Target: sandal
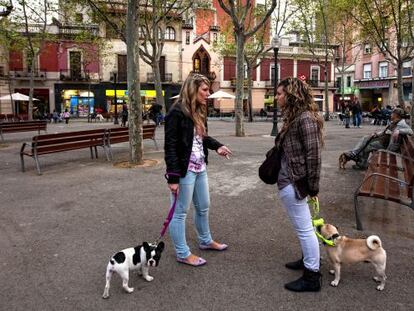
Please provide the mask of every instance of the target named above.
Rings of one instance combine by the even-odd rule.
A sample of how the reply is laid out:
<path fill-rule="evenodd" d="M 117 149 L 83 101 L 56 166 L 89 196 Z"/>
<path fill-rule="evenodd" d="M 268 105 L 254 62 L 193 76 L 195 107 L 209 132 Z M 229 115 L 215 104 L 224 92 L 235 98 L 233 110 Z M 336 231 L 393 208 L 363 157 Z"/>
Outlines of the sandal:
<path fill-rule="evenodd" d="M 193 262 L 188 260 L 188 259 L 191 255 L 186 258 L 176 258 L 177 262 L 189 265 L 195 267 L 201 266 L 206 264 L 207 262 L 206 260 L 200 257 L 194 256 L 198 258 Z"/>
<path fill-rule="evenodd" d="M 227 249 L 228 247 L 228 245 L 226 244 L 222 244 L 214 241 L 208 245 L 201 244 L 199 245 L 199 249 L 204 250 L 208 250 L 223 251 Z"/>

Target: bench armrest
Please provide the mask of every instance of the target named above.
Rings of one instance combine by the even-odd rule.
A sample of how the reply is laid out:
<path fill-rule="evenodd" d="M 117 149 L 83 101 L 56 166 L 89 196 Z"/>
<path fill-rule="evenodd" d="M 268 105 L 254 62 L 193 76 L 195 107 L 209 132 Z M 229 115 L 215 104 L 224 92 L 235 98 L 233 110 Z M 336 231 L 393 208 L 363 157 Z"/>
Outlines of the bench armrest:
<path fill-rule="evenodd" d="M 370 179 L 375 176 L 380 176 L 385 178 L 390 179 L 396 182 L 402 183 L 408 186 L 411 184 L 403 180 L 387 175 L 380 173 L 373 172 L 375 173 L 370 173 L 368 176 L 364 177 L 363 181 L 362 181 L 360 186 L 366 181 Z"/>

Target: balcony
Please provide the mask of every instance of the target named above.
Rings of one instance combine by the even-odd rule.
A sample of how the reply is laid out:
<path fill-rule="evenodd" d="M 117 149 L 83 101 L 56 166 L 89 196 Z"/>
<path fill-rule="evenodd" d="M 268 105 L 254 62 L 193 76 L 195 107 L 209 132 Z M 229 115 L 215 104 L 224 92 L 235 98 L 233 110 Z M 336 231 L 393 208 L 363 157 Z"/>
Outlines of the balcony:
<path fill-rule="evenodd" d="M 165 73 L 163 76 L 161 73 L 161 82 L 172 82 L 172 73 Z M 148 72 L 147 75 L 147 82 L 149 83 L 153 83 L 155 82 L 155 78 L 154 73 L 150 72 Z"/>
<path fill-rule="evenodd" d="M 233 79 L 231 79 L 231 87 L 236 87 L 237 79 L 235 78 Z M 248 79 L 244 79 L 243 84 L 244 87 L 248 87 Z M 250 85 L 251 86 L 253 85 L 253 81 L 253 80 L 249 82 L 251 82 Z"/>
<path fill-rule="evenodd" d="M 314 88 L 324 88 L 325 86 L 325 81 L 323 80 L 317 80 L 307 79 L 306 82 L 309 85 Z M 328 80 L 328 87 L 331 88 L 336 88 L 336 83 L 334 82 L 329 82 Z"/>
<path fill-rule="evenodd" d="M 47 72 L 36 69 L 32 72 L 29 71 L 31 70 L 15 71 L 10 71 L 10 78 L 17 80 L 30 80 L 32 76 L 34 79 L 35 80 L 46 80 L 47 76 Z"/>
<path fill-rule="evenodd" d="M 59 35 L 63 36 L 64 37 L 72 37 L 76 36 L 80 34 L 86 34 L 90 35 L 94 37 L 98 36 L 99 32 L 99 28 L 97 25 L 85 26 L 68 25 L 64 25 L 59 27 Z"/>
<path fill-rule="evenodd" d="M 65 70 L 60 70 L 60 72 L 59 77 L 61 81 L 74 81 L 81 82 L 86 81 L 84 82 L 90 81 L 90 76 L 89 71 L 85 71 L 72 69 L 63 69 Z"/>

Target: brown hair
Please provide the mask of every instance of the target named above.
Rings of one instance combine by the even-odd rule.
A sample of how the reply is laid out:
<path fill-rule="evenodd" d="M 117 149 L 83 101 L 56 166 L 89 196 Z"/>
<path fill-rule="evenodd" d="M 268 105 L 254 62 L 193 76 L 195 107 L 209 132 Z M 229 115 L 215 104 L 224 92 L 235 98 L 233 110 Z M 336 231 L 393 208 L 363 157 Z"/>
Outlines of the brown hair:
<path fill-rule="evenodd" d="M 319 128 L 320 134 L 320 138 L 323 145 L 323 136 L 322 134 L 323 124 L 324 126 L 322 117 L 318 113 L 319 109 L 317 104 L 315 104 L 311 88 L 305 83 L 297 78 L 293 78 L 289 77 L 281 81 L 278 85 L 278 87 L 282 87 L 286 97 L 285 100 L 286 102 L 283 113 L 284 117 L 283 118 L 284 122 L 282 132 L 286 131 L 291 125 L 294 120 L 304 112 L 307 111 L 311 112 Z"/>
<path fill-rule="evenodd" d="M 207 134 L 205 125 L 207 113 L 207 106 L 201 104 L 197 102 L 197 94 L 199 89 L 203 83 L 210 87 L 210 80 L 203 75 L 199 74 L 190 74 L 184 82 L 180 91 L 179 100 L 177 100 L 177 104 L 181 106 L 183 113 L 187 116 L 191 118 L 195 125 L 197 134 L 203 136 Z"/>

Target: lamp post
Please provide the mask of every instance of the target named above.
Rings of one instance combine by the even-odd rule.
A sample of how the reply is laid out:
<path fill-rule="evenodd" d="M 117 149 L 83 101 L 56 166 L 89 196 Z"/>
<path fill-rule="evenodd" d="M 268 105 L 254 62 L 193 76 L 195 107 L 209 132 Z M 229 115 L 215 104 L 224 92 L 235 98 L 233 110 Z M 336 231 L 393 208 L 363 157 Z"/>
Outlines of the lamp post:
<path fill-rule="evenodd" d="M 118 118 L 117 105 L 117 72 L 113 72 L 114 86 L 114 94 L 115 108 L 114 123 L 115 125 L 119 124 Z"/>
<path fill-rule="evenodd" d="M 277 111 L 278 113 L 277 104 L 277 99 L 276 99 L 278 80 L 278 68 L 277 64 L 278 60 L 278 54 L 280 43 L 279 37 L 277 34 L 273 37 L 272 41 L 272 45 L 274 53 L 274 63 L 275 61 L 274 70 L 274 92 L 273 113 L 273 125 L 271 133 L 271 136 L 277 136 L 278 132 L 278 122 Z"/>

